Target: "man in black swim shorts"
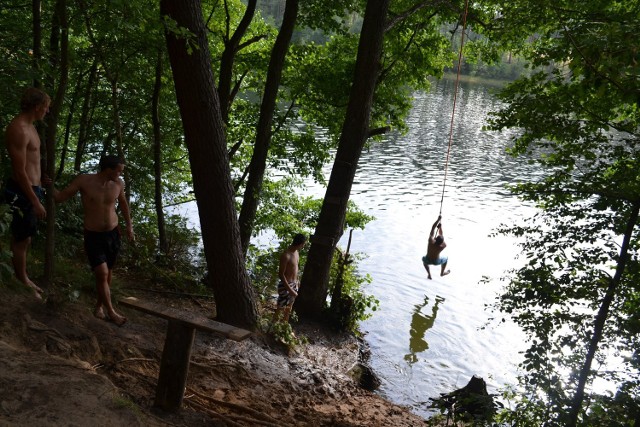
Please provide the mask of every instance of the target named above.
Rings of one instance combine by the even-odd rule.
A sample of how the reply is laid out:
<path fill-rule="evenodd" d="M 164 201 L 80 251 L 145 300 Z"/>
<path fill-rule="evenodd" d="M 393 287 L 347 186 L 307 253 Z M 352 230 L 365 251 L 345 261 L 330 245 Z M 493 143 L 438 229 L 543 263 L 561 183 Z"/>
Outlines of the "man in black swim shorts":
<path fill-rule="evenodd" d="M 7 126 L 5 134 L 5 143 L 11 163 L 11 176 L 7 183 L 4 196 L 6 201 L 11 204 L 13 213 L 11 247 L 13 256 L 12 260 L 16 278 L 33 291 L 35 297 L 42 300 L 42 291 L 27 275 L 26 266 L 27 252 L 31 242 L 31 238 L 36 234 L 37 221 L 46 218 L 46 211 L 40 200 L 42 180 L 40 152 L 41 142 L 33 122 L 42 120 L 48 111 L 50 102 L 49 96 L 41 90 L 34 88 L 29 88 L 24 93 L 21 100 L 20 112 Z"/>
<path fill-rule="evenodd" d="M 104 319 L 109 319 L 120 327 L 126 322 L 126 318 L 115 311 L 111 302 L 110 289 L 112 273 L 120 247 L 120 237 L 119 220 L 116 210 L 116 200 L 125 221 L 127 236 L 131 241 L 135 240 L 127 201 L 124 192 L 124 183 L 120 177 L 124 169 L 124 163 L 118 156 L 103 156 L 100 161 L 100 172 L 93 174 L 84 174 L 77 177 L 62 191 L 54 191 L 55 202 L 63 202 L 80 192 L 84 212 L 85 248 L 89 261 L 90 266 L 95 276 L 98 298 L 94 313 L 97 318 Z"/>

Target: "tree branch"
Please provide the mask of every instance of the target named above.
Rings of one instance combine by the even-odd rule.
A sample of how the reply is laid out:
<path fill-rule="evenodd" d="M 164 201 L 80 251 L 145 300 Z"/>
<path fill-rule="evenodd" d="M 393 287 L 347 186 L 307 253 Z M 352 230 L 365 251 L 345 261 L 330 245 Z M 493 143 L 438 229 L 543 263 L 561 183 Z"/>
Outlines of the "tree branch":
<path fill-rule="evenodd" d="M 384 127 L 373 128 L 368 130 L 367 137 L 368 138 L 375 136 L 384 134 L 390 131 L 392 127 L 388 126 L 384 126 Z"/>

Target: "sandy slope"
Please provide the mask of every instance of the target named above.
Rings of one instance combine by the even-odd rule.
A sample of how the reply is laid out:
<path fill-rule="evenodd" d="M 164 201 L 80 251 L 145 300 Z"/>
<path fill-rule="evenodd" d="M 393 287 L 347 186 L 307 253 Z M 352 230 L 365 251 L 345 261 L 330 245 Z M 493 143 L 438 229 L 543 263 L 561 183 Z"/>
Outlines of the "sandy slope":
<path fill-rule="evenodd" d="M 251 426 L 419 426 L 427 423 L 408 411 L 356 386 L 347 372 L 357 363 L 358 343 L 353 337 L 328 335 L 312 325 L 296 325 L 296 333 L 307 337 L 310 342 L 291 354 L 268 338 L 260 336 L 238 343 L 203 333 L 197 333 L 183 409 L 179 414 L 165 414 L 152 409 L 158 366 L 165 334 L 166 321 L 122 308 L 129 321 L 122 327 L 92 317 L 90 303 L 41 304 L 26 295 L 0 288 L 0 425 L 129 426 L 185 425 L 192 426 L 230 425 Z M 215 310 L 211 302 L 188 299 L 162 299 L 140 293 L 139 297 L 209 314 Z"/>

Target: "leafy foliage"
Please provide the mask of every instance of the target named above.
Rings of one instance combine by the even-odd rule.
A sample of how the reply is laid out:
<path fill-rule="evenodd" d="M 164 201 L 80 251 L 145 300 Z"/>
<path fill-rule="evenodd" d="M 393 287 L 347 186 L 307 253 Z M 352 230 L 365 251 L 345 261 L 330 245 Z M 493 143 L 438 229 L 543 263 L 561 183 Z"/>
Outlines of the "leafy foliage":
<path fill-rule="evenodd" d="M 640 180 L 638 158 L 640 147 L 639 81 L 637 64 L 638 52 L 629 41 L 640 29 L 632 11 L 638 9 L 638 2 L 568 2 L 560 5 L 523 3 L 511 3 L 504 11 L 504 21 L 518 22 L 515 28 L 537 32 L 535 42 L 521 50 L 539 70 L 506 88 L 501 95 L 506 104 L 491 120 L 492 129 L 517 127 L 523 130 L 511 151 L 514 155 L 527 154 L 537 159 L 544 173 L 527 183 L 514 186 L 512 190 L 524 199 L 536 202 L 542 211 L 528 222 L 500 230 L 521 238 L 525 265 L 511 274 L 509 284 L 495 306 L 513 317 L 530 338 L 531 345 L 525 353 L 520 382 L 524 392 L 509 417 L 520 425 L 614 425 L 622 407 L 636 411 L 639 373 L 636 352 L 639 336 L 637 327 L 638 307 L 638 209 L 640 205 Z M 510 37 L 515 27 L 503 27 L 503 35 Z M 598 380 L 609 384 L 604 391 L 595 387 Z"/>
<path fill-rule="evenodd" d="M 365 294 L 365 287 L 373 281 L 369 274 L 364 275 L 360 274 L 357 269 L 357 261 L 362 259 L 363 255 L 350 255 L 346 263 L 343 254 L 336 251 L 331 269 L 332 282 L 330 283 L 329 294 L 333 295 L 334 288 L 337 284 L 339 279 L 342 283 L 342 290 L 339 304 L 334 304 L 331 301 L 331 308 L 327 308 L 328 316 L 331 320 L 332 325 L 338 330 L 349 331 L 355 334 L 360 334 L 359 327 L 361 322 L 371 318 L 379 306 L 379 300 L 372 295 Z"/>

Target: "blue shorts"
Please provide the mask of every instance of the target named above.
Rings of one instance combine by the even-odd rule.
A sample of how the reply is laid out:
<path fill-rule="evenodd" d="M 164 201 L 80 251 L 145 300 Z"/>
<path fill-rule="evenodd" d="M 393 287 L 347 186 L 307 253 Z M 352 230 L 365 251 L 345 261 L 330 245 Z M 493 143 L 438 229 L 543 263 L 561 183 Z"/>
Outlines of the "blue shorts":
<path fill-rule="evenodd" d="M 435 260 L 431 260 L 429 259 L 425 256 L 422 257 L 423 264 L 424 266 L 431 265 L 442 265 L 448 262 L 448 257 L 446 256 L 441 256 L 437 259 Z"/>

